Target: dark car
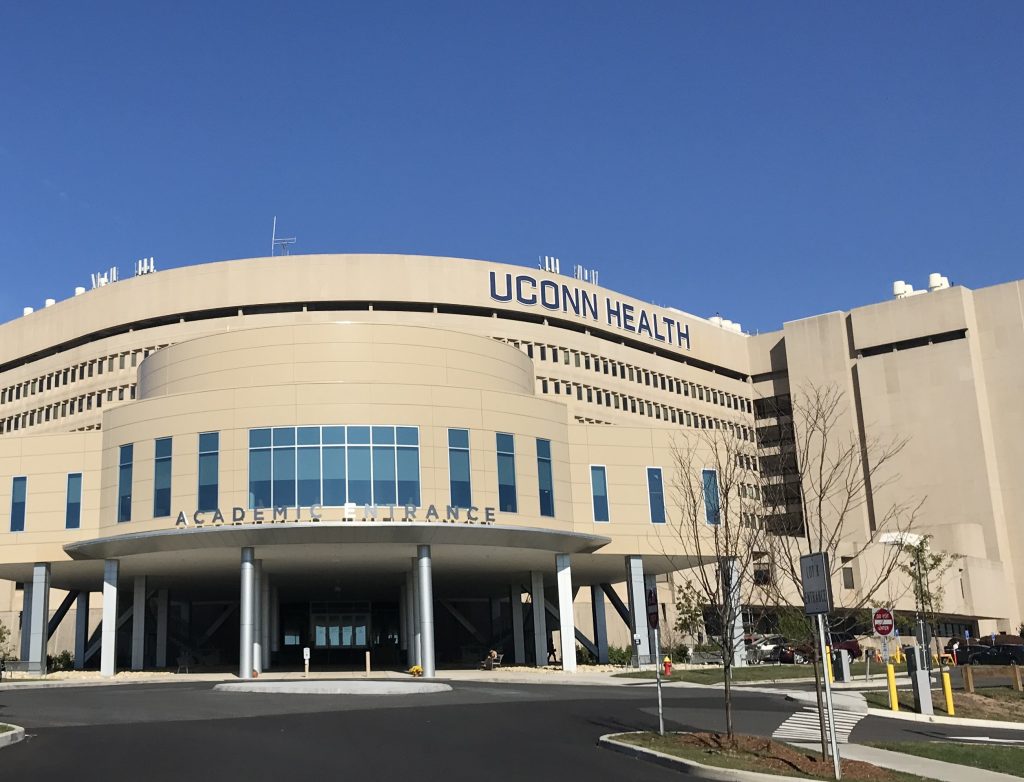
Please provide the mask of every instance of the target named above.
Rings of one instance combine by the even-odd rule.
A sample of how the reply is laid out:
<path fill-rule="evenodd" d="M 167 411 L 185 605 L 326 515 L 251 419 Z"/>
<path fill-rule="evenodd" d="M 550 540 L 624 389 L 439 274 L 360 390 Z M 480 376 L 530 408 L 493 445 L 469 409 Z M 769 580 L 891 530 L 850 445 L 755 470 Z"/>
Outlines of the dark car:
<path fill-rule="evenodd" d="M 970 663 L 974 665 L 1008 665 L 1013 664 L 1024 665 L 1024 645 L 1011 645 L 1005 644 L 991 647 L 984 647 L 984 650 L 971 656 Z"/>
<path fill-rule="evenodd" d="M 801 664 L 811 662 L 814 658 L 814 647 L 808 644 L 786 644 L 779 647 L 778 658 L 778 662 L 785 664 Z"/>
<path fill-rule="evenodd" d="M 849 633 L 842 633 L 834 632 L 830 634 L 831 638 L 831 647 L 833 651 L 846 650 L 852 659 L 857 660 L 862 656 L 862 650 L 858 640 L 855 636 Z"/>

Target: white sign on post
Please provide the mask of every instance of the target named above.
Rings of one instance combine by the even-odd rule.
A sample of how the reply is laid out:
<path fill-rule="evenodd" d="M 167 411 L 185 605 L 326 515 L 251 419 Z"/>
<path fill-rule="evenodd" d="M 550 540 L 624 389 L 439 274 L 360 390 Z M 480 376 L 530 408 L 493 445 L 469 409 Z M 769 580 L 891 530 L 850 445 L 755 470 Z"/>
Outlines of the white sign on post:
<path fill-rule="evenodd" d="M 833 607 L 830 572 L 827 553 L 820 552 L 801 556 L 800 561 L 805 613 L 806 615 L 827 614 L 831 612 Z"/>
<path fill-rule="evenodd" d="M 304 647 L 303 650 L 303 658 L 306 662 L 310 660 L 310 648 L 308 647 Z"/>

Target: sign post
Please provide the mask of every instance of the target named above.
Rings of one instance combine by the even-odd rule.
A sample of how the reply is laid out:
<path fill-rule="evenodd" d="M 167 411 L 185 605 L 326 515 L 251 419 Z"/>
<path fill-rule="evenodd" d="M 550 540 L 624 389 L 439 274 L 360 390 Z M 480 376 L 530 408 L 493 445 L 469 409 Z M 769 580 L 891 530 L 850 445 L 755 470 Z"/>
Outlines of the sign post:
<path fill-rule="evenodd" d="M 889 642 L 893 635 L 895 628 L 894 616 L 891 609 L 884 607 L 880 607 L 872 610 L 872 624 L 874 632 L 880 638 L 882 655 L 885 664 L 888 664 L 890 656 Z"/>
<path fill-rule="evenodd" d="M 659 725 L 659 732 L 660 736 L 665 736 L 663 708 L 660 656 L 659 625 L 659 611 L 656 588 L 646 590 L 646 603 L 648 624 L 654 632 L 654 650 L 653 657 L 655 664 Z"/>
<path fill-rule="evenodd" d="M 827 553 L 819 552 L 800 557 L 800 564 L 805 615 L 815 616 L 818 630 L 820 654 L 824 663 L 826 643 L 824 616 L 832 611 L 833 605 L 830 572 Z M 835 780 L 841 780 L 841 766 L 835 727 L 834 713 L 831 684 L 827 675 L 823 676 L 827 716 L 827 728 L 829 748 L 832 755 Z M 819 720 L 825 720 L 826 714 L 819 712 Z"/>
<path fill-rule="evenodd" d="M 303 647 L 304 671 L 304 677 L 308 678 L 310 659 L 310 647 Z"/>

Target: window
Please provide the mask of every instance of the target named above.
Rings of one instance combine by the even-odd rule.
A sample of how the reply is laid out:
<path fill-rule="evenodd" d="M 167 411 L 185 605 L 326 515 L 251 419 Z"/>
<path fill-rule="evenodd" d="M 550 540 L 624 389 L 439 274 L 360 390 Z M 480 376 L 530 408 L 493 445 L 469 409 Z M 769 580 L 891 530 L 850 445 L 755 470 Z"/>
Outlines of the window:
<path fill-rule="evenodd" d="M 469 431 L 465 429 L 448 429 L 451 502 L 453 507 L 467 508 L 471 506 L 470 456 L 469 447 Z"/>
<path fill-rule="evenodd" d="M 551 440 L 537 439 L 538 478 L 539 488 L 540 513 L 541 517 L 555 517 L 554 507 L 553 484 L 551 452 Z"/>
<path fill-rule="evenodd" d="M 349 503 L 360 505 L 420 505 L 419 451 L 419 435 L 417 427 L 328 425 L 255 429 L 249 431 L 249 500 L 251 508 L 324 506 L 339 507 Z"/>
<path fill-rule="evenodd" d="M 500 512 L 517 513 L 517 500 L 514 447 L 514 438 L 512 434 L 502 433 L 496 433 L 496 440 L 499 505 Z"/>
<path fill-rule="evenodd" d="M 119 453 L 118 493 L 117 522 L 127 522 L 131 521 L 132 507 L 133 455 L 133 443 L 120 446 Z"/>
<path fill-rule="evenodd" d="M 606 474 L 606 468 L 603 466 L 591 466 L 591 476 L 594 522 L 606 522 L 610 521 Z"/>
<path fill-rule="evenodd" d="M 167 517 L 171 515 L 171 481 L 172 459 L 172 438 L 168 437 L 155 440 L 154 479 L 154 501 L 153 514 L 154 518 Z"/>
<path fill-rule="evenodd" d="M 80 528 L 81 508 L 82 480 L 82 473 L 73 473 L 68 475 L 67 484 L 66 511 L 66 529 L 76 529 Z"/>
<path fill-rule="evenodd" d="M 666 521 L 664 498 L 663 481 L 662 468 L 650 467 L 647 470 L 648 495 L 651 523 L 662 524 Z"/>
<path fill-rule="evenodd" d="M 714 525 L 720 524 L 720 504 L 718 478 L 717 471 L 713 469 L 704 469 L 702 472 L 702 477 L 704 500 L 706 516 L 706 523 Z"/>
<path fill-rule="evenodd" d="M 12 498 L 10 532 L 22 532 L 25 528 L 27 490 L 27 477 L 14 477 L 12 485 Z"/>
<path fill-rule="evenodd" d="M 770 586 L 773 582 L 770 560 L 767 553 L 761 552 L 754 552 L 752 565 L 753 583 L 758 586 Z"/>
<path fill-rule="evenodd" d="M 197 511 L 214 511 L 218 508 L 219 480 L 219 432 L 207 432 L 199 434 L 199 465 L 198 506 Z"/>
<path fill-rule="evenodd" d="M 842 571 L 842 580 L 844 589 L 855 589 L 854 569 L 853 566 L 848 563 L 852 562 L 853 557 L 841 557 Z"/>

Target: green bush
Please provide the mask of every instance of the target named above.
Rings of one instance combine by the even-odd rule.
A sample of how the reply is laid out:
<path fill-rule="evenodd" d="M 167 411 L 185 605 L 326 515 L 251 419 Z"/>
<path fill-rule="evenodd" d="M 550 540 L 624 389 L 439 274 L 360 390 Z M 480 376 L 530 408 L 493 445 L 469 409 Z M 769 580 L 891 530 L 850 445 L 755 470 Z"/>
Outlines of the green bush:
<path fill-rule="evenodd" d="M 686 644 L 680 643 L 675 645 L 664 647 L 661 651 L 662 660 L 666 655 L 675 663 L 688 663 L 691 659 L 691 654 L 690 649 Z"/>
<path fill-rule="evenodd" d="M 64 650 L 53 656 L 47 654 L 47 668 L 49 672 L 73 670 L 73 654 L 68 650 Z"/>
<path fill-rule="evenodd" d="M 596 664 L 596 660 L 585 647 L 577 643 L 576 648 L 576 653 L 577 663 L 581 665 L 591 665 Z"/>
<path fill-rule="evenodd" d="M 609 664 L 627 666 L 631 664 L 633 655 L 632 649 L 628 647 L 609 646 Z"/>

